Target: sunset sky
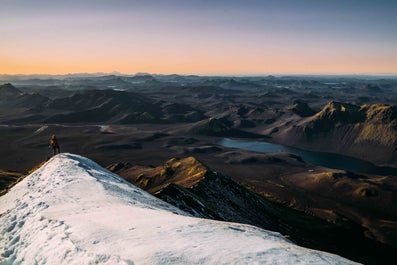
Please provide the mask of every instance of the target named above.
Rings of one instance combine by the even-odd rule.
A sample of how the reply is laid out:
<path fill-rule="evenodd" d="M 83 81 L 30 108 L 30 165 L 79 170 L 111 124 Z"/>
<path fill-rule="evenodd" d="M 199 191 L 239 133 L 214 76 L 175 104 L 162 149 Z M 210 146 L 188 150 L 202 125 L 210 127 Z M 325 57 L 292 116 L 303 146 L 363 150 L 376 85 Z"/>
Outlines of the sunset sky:
<path fill-rule="evenodd" d="M 0 0 L 0 73 L 15 74 L 55 74 L 91 72 L 113 72 L 130 73 L 143 72 L 163 74 L 171 73 L 188 74 L 384 74 L 397 74 L 397 1 L 393 0 L 242 0 L 134 0 L 63 0 Z"/>

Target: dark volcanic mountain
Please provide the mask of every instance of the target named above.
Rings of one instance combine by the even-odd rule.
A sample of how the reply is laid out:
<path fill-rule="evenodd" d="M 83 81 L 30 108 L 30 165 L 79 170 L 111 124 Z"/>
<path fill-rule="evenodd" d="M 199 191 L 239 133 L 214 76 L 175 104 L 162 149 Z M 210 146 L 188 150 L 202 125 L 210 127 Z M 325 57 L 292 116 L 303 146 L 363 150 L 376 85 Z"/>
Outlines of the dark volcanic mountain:
<path fill-rule="evenodd" d="M 100 122 L 116 124 L 148 123 L 191 122 L 200 120 L 205 117 L 202 111 L 196 109 L 186 104 L 158 101 L 146 96 L 132 92 L 108 90 L 90 90 L 79 92 L 68 98 L 55 99 L 48 107 L 52 109 L 66 110 L 69 113 L 64 113 L 53 116 L 46 120 L 46 122 L 54 123 L 63 122 Z"/>
<path fill-rule="evenodd" d="M 0 99 L 3 100 L 7 98 L 14 98 L 20 96 L 22 93 L 19 89 L 15 88 L 12 84 L 8 83 L 7 83 L 3 85 L 0 85 Z"/>
<path fill-rule="evenodd" d="M 0 86 L 0 108 L 4 107 L 9 108 L 14 108 L 18 107 L 25 108 L 39 108 L 45 105 L 49 100 L 48 98 L 37 93 L 25 93 L 15 87 L 12 84 L 8 83 Z"/>
<path fill-rule="evenodd" d="M 30 123 L 30 121 L 37 119 L 43 118 L 43 116 L 39 114 L 46 105 L 50 100 L 46 97 L 36 93 L 25 93 L 8 83 L 0 86 L 0 123 L 10 123 L 7 121 L 18 121 Z"/>
<path fill-rule="evenodd" d="M 17 117 L 10 115 L 4 117 L 3 122 L 8 124 L 23 123 L 96 123 L 119 124 L 148 123 L 193 122 L 206 118 L 203 112 L 183 103 L 178 103 L 159 101 L 143 95 L 131 92 L 114 90 L 85 90 L 76 92 L 70 96 L 50 99 L 37 93 L 24 93 L 14 87 L 10 83 L 0 87 L 0 107 L 7 108 L 9 113 L 11 109 L 22 108 L 14 112 Z M 27 114 L 21 115 L 21 111 Z"/>
<path fill-rule="evenodd" d="M 48 118 L 45 122 L 51 123 L 96 122 L 123 123 L 135 123 L 146 122 L 160 119 L 161 115 L 161 109 L 155 104 L 145 97 L 131 92 L 108 90 L 87 90 L 89 91 L 78 92 L 72 96 L 67 98 L 56 99 L 47 106 L 51 109 L 66 111 L 64 113 L 58 114 Z"/>

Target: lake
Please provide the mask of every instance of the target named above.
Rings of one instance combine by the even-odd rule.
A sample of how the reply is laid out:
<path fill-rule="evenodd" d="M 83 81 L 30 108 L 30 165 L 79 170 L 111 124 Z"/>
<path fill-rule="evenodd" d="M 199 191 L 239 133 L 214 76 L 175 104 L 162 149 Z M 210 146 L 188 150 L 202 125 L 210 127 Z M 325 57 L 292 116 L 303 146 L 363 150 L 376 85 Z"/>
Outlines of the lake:
<path fill-rule="evenodd" d="M 265 153 L 286 152 L 299 156 L 306 162 L 314 165 L 360 173 L 382 175 L 390 175 L 397 176 L 397 168 L 377 166 L 367 161 L 350 157 L 331 153 L 308 151 L 282 145 L 259 141 L 254 141 L 236 140 L 227 138 L 223 138 L 218 144 L 227 147 L 235 148 Z"/>

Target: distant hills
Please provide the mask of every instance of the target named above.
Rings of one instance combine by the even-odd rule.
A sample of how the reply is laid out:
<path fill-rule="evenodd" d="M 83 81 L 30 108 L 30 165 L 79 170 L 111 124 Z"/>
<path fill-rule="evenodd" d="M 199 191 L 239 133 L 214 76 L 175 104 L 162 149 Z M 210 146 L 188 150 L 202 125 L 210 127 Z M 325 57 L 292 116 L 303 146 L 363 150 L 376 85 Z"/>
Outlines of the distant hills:
<path fill-rule="evenodd" d="M 261 137 L 280 143 L 305 149 L 339 153 L 360 158 L 381 164 L 391 164 L 397 162 L 396 107 L 392 104 L 397 101 L 397 81 L 390 79 L 363 80 L 351 77 L 321 77 L 305 78 L 297 76 L 283 77 L 266 76 L 260 77 L 209 77 L 174 75 L 154 75 L 144 73 L 130 76 L 118 75 L 75 75 L 42 79 L 28 79 L 13 76 L 18 86 L 8 83 L 0 85 L 0 108 L 9 115 L 0 115 L 0 124 L 49 123 L 84 123 L 129 124 L 150 123 L 155 124 L 192 123 L 185 133 L 196 135 L 254 138 Z"/>
<path fill-rule="evenodd" d="M 8 83 L 0 86 L 0 107 L 11 108 L 19 107 L 24 108 L 33 108 L 41 106 L 45 106 L 49 100 L 48 98 L 44 96 L 37 93 L 29 93 L 23 92 L 12 85 L 12 84 Z"/>
<path fill-rule="evenodd" d="M 29 123 L 98 123 L 125 124 L 155 122 L 159 123 L 196 121 L 205 117 L 202 112 L 184 104 L 178 103 L 167 104 L 149 98 L 143 95 L 128 91 L 121 91 L 108 89 L 100 90 L 95 89 L 91 90 L 88 89 L 76 92 L 71 92 L 70 96 L 51 99 L 40 94 L 36 93 L 23 93 L 11 84 L 5 84 L 0 86 L 0 108 L 4 108 L 10 111 L 14 108 L 22 109 L 24 115 L 14 118 L 11 116 L 5 117 L 0 122 L 8 124 Z"/>

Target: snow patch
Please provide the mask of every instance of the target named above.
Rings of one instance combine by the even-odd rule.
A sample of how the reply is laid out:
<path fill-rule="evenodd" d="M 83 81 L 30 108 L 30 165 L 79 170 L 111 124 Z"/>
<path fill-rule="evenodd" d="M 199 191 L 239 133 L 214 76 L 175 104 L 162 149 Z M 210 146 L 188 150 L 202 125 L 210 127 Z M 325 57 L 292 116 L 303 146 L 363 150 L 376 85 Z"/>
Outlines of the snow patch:
<path fill-rule="evenodd" d="M 37 134 L 42 132 L 46 130 L 47 128 L 48 130 L 48 125 L 43 125 L 45 126 L 42 126 L 33 133 L 36 134 Z"/>
<path fill-rule="evenodd" d="M 113 133 L 112 129 L 110 125 L 98 125 L 99 129 L 101 133 Z"/>

